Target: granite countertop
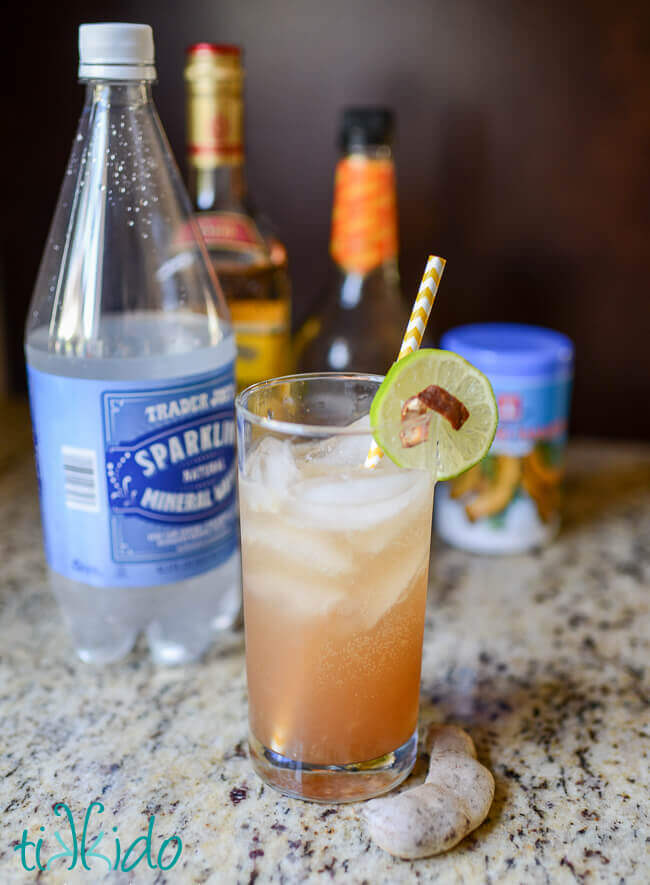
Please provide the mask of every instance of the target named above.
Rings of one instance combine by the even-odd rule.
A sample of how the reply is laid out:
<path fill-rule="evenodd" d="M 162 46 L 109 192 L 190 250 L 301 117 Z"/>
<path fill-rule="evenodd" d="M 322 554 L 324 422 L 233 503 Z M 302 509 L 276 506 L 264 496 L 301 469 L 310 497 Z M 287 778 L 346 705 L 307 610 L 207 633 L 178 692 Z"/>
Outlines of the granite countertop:
<path fill-rule="evenodd" d="M 120 664 L 97 670 L 76 660 L 45 580 L 35 477 L 26 422 L 5 416 L 0 454 L 0 834 L 0 878 L 2 882 L 134 882 L 289 883 L 298 882 L 393 883 L 421 881 L 447 883 L 647 883 L 650 879 L 648 789 L 650 785 L 649 585 L 650 573 L 650 446 L 580 442 L 571 446 L 566 522 L 560 540 L 543 553 L 505 558 L 480 558 L 434 544 L 423 665 L 421 724 L 446 720 L 466 726 L 476 742 L 480 758 L 495 773 L 496 799 L 485 824 L 448 855 L 414 862 L 395 860 L 370 843 L 355 806 L 328 807 L 287 799 L 264 786 L 251 771 L 246 750 L 246 687 L 241 639 L 237 637 L 198 665 L 169 670 L 154 669 L 141 647 Z M 63 801 L 70 809 L 80 839 L 85 811 L 96 800 L 105 810 L 90 817 L 87 845 L 103 830 L 107 835 L 96 849 L 110 860 L 89 859 L 90 871 L 59 858 L 47 872 L 25 872 L 20 862 L 20 839 L 42 840 L 42 862 L 63 850 L 54 834 L 71 847 L 70 830 L 52 807 Z M 122 852 L 146 830 L 153 814 L 153 863 L 162 839 L 178 834 L 183 843 L 180 859 L 167 873 L 140 863 L 129 873 L 108 871 L 118 837 Z M 410 784 L 423 780 L 427 760 L 421 756 Z M 177 844 L 171 842 L 162 862 L 170 862 Z M 33 864 L 34 848 L 27 848 L 28 863 Z"/>

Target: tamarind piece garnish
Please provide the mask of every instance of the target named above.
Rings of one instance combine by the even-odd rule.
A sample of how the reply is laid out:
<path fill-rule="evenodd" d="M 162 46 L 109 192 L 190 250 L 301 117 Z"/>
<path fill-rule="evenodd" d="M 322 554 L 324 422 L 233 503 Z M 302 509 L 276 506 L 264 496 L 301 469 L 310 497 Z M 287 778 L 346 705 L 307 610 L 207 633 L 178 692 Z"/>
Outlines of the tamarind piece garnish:
<path fill-rule="evenodd" d="M 430 385 L 417 394 L 409 398 L 405 401 L 401 411 L 401 418 L 402 428 L 400 435 L 402 446 L 406 448 L 420 444 L 428 439 L 429 422 L 424 420 L 429 411 L 434 411 L 449 421 L 454 430 L 459 430 L 471 415 L 465 405 L 457 398 L 447 390 L 437 385 Z"/>

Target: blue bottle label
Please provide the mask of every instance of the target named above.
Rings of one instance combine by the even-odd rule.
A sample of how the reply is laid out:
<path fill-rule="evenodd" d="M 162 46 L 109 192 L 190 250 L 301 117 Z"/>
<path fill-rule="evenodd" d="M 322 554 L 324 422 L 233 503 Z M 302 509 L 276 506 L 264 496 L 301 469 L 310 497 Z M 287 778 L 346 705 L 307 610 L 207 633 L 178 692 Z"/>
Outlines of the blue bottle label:
<path fill-rule="evenodd" d="M 499 424 L 491 450 L 479 465 L 468 473 L 438 487 L 434 515 L 438 533 L 451 544 L 479 553 L 515 553 L 546 544 L 558 528 L 571 384 L 571 376 L 566 373 L 536 378 L 502 376 L 491 373 L 490 378 L 499 408 Z"/>
<path fill-rule="evenodd" d="M 218 372 L 165 381 L 138 382 L 104 381 L 56 376 L 28 367 L 28 374 L 46 554 L 51 569 L 67 577 L 98 586 L 145 586 L 180 581 L 216 567 L 232 555 L 237 546 L 235 467 L 235 440 L 233 364 Z"/>
<path fill-rule="evenodd" d="M 493 452 L 521 457 L 532 450 L 537 441 L 562 446 L 566 442 L 571 386 L 571 376 L 566 374 L 539 379 L 513 378 L 491 374 L 490 378 L 497 401 L 499 413 L 499 424 L 492 448 Z"/>

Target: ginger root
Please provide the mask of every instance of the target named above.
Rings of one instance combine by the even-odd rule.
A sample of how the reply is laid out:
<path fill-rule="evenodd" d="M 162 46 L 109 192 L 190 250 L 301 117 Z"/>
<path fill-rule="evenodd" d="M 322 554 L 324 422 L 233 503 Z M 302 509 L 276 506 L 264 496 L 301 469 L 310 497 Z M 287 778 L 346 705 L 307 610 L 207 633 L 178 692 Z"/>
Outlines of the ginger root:
<path fill-rule="evenodd" d="M 427 745 L 430 751 L 430 764 L 425 783 L 396 796 L 376 799 L 367 803 L 364 813 L 372 839 L 382 848 L 394 856 L 407 859 L 422 858 L 449 850 L 485 820 L 494 797 L 494 780 L 490 771 L 477 761 L 475 748 L 471 736 L 456 726 L 432 725 L 427 736 Z"/>

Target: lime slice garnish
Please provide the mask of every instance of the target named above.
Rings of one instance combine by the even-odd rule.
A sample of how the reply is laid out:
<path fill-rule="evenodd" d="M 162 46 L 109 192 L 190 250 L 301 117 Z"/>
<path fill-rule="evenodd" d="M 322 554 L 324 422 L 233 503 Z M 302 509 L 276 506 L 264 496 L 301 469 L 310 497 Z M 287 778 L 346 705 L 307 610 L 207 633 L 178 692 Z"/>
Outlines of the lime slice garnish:
<path fill-rule="evenodd" d="M 421 349 L 394 363 L 374 397 L 370 411 L 370 420 L 376 442 L 399 467 L 425 469 L 431 471 L 439 481 L 450 479 L 466 471 L 476 464 L 487 454 L 495 435 L 498 419 L 497 405 L 491 385 L 487 377 L 458 354 L 449 351 L 430 349 Z M 458 430 L 454 430 L 448 420 L 434 411 L 425 420 L 430 420 L 428 440 L 410 448 L 404 447 L 400 438 L 402 408 L 406 400 L 417 394 L 430 385 L 439 385 L 465 404 L 470 416 Z"/>

